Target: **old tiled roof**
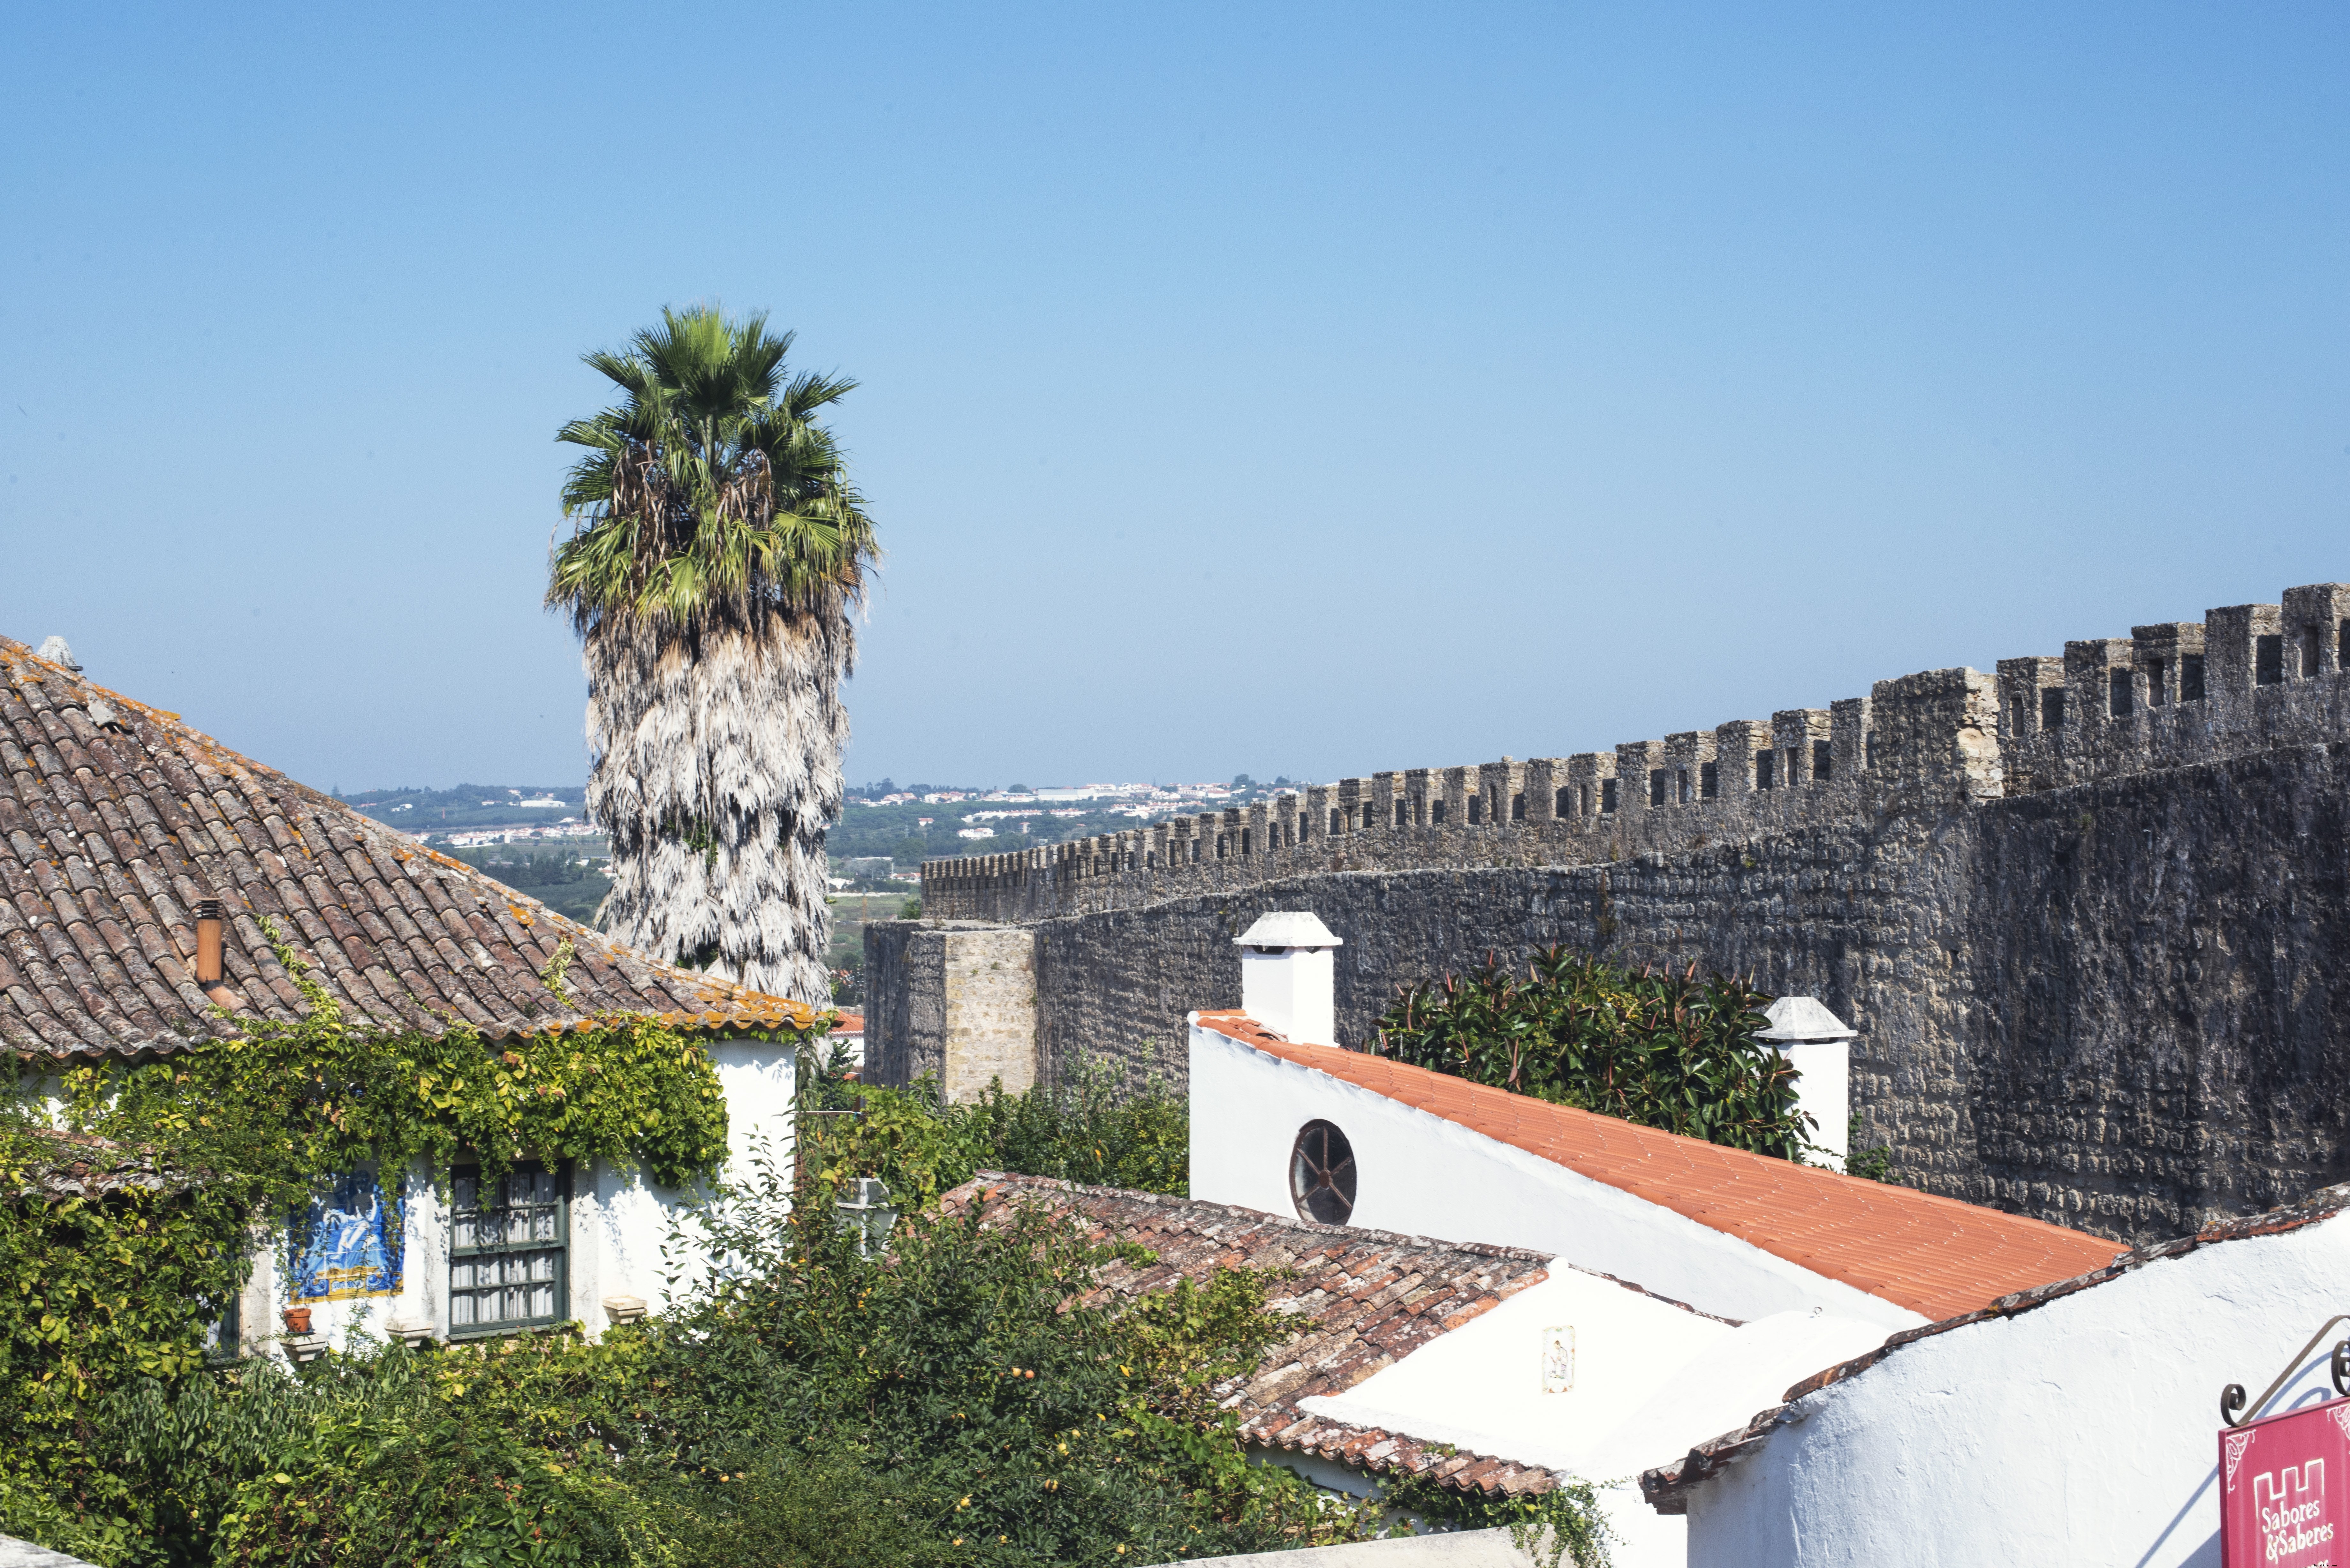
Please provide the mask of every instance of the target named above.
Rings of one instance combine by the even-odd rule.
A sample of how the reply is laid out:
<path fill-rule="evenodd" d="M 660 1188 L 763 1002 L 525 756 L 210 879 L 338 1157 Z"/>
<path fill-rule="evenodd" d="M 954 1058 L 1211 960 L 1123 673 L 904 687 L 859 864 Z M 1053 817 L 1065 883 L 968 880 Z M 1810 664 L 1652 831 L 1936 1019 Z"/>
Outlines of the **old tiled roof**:
<path fill-rule="evenodd" d="M 36 1194 L 51 1199 L 98 1199 L 122 1191 L 161 1191 L 165 1184 L 151 1160 L 117 1142 L 90 1135 L 36 1127 L 21 1129 L 18 1136 L 27 1141 L 12 1148 L 0 1142 L 0 1191 L 14 1186 L 19 1194 Z"/>
<path fill-rule="evenodd" d="M 177 718 L 102 689 L 0 637 L 0 1048 L 55 1056 L 159 1052 L 236 1033 L 193 981 L 193 905 L 218 898 L 224 916 L 224 979 L 238 1012 L 286 1021 L 299 1016 L 300 995 L 263 935 L 261 919 L 272 918 L 355 1024 L 438 1032 L 457 1018 L 498 1039 L 585 1026 L 600 1012 L 650 1012 L 695 1031 L 802 1028 L 817 1016 L 800 1004 L 654 962 L 191 729 Z M 564 939 L 573 945 L 561 998 L 543 979 Z"/>
<path fill-rule="evenodd" d="M 1241 1012 L 1201 1012 L 1200 1026 L 1428 1112 L 1654 1203 L 1790 1262 L 1933 1319 L 1976 1310 L 1998 1297 L 2070 1276 L 2111 1261 L 2116 1244 L 2081 1232 L 1926 1193 L 1716 1145 L 1472 1083 L 1372 1054 L 1289 1042 Z"/>
<path fill-rule="evenodd" d="M 2330 1219 L 2350 1208 L 2350 1184 L 2322 1189 L 2296 1202 L 2258 1215 L 2208 1223 L 2193 1235 L 2123 1252 L 2102 1268 L 2000 1298 L 1984 1308 L 1889 1336 L 1879 1348 L 1817 1373 L 1787 1389 L 1781 1404 L 1757 1414 L 1746 1426 L 1696 1446 L 1680 1460 L 1643 1472 L 1639 1480 L 1646 1499 L 1660 1514 L 1686 1514 L 1690 1494 L 1704 1482 L 1761 1449 L 1776 1428 L 1795 1417 L 1794 1404 L 1806 1397 L 1856 1376 L 1907 1345 L 1986 1321 L 2012 1317 L 2127 1274 L 2154 1262 L 2182 1256 L 2203 1246 L 2290 1232 Z"/>
<path fill-rule="evenodd" d="M 1549 1258 L 1525 1250 L 1451 1243 L 1371 1230 L 1311 1224 L 1230 1205 L 984 1172 L 942 1199 L 948 1212 L 965 1212 L 976 1202 L 991 1214 L 1006 1215 L 1013 1204 L 1074 1220 L 1091 1241 L 1137 1242 L 1157 1255 L 1147 1266 L 1109 1263 L 1085 1301 L 1107 1305 L 1233 1266 L 1282 1272 L 1268 1305 L 1297 1320 L 1300 1329 L 1252 1372 L 1218 1386 L 1213 1393 L 1251 1440 L 1285 1451 L 1310 1454 L 1378 1473 L 1430 1474 L 1445 1487 L 1498 1494 L 1547 1490 L 1556 1480 L 1544 1469 L 1309 1415 L 1297 1407 L 1304 1397 L 1340 1394 L 1429 1342 L 1548 1277 Z"/>

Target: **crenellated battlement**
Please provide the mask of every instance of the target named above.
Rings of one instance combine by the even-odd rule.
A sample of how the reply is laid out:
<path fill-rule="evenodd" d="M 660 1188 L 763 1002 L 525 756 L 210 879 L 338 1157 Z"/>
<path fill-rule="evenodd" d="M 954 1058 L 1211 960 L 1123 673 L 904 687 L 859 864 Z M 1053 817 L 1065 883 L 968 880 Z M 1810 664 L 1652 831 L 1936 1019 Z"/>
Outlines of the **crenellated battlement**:
<path fill-rule="evenodd" d="M 1877 682 L 1869 695 L 1565 757 L 1376 773 L 1257 804 L 1026 851 L 929 861 L 922 868 L 925 917 L 1015 922 L 1130 908 L 1316 872 L 1601 864 L 1879 817 L 1891 811 L 1962 807 L 2126 774 L 2350 738 L 2350 584 L 2289 588 L 2279 604 L 2213 608 L 2201 622 L 2137 626 L 2130 637 L 2068 642 L 2063 656 L 2001 659 L 1995 676 L 1957 668 Z"/>

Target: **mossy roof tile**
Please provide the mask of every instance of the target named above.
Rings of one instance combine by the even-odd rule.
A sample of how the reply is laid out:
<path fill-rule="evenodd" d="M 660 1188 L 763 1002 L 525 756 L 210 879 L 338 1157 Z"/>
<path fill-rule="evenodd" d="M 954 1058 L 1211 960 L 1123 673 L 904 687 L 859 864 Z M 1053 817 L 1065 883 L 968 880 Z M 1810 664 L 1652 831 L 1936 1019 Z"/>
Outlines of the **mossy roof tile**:
<path fill-rule="evenodd" d="M 479 872 L 213 741 L 171 715 L 108 691 L 0 637 L 0 1037 L 13 1047 L 62 1055 L 161 1054 L 236 1032 L 193 986 L 193 904 L 208 897 L 224 901 L 225 982 L 245 1013 L 287 1022 L 300 1012 L 300 994 L 263 940 L 258 917 L 276 916 L 317 979 L 359 1028 L 441 1030 L 453 1012 L 497 1039 L 576 1027 L 606 1012 L 656 1012 L 695 1033 L 806 1027 L 817 1015 L 804 1005 L 646 960 Z M 537 974 L 562 939 L 577 953 L 558 999 Z M 89 703 L 105 699 L 117 715 L 111 728 L 91 719 Z M 475 963 L 464 950 L 478 942 L 494 967 Z"/>

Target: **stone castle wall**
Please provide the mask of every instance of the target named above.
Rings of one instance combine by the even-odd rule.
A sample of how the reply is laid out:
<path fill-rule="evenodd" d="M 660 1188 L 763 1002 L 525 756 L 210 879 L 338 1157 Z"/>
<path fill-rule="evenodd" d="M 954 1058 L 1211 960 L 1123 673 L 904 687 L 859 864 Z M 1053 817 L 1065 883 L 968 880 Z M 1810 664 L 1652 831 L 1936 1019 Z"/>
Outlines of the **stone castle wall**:
<path fill-rule="evenodd" d="M 2003 660 L 1996 677 L 1953 670 L 1878 683 L 1868 699 L 1579 757 L 1373 775 L 1260 806 L 1041 851 L 926 866 L 925 912 L 1014 923 L 1033 943 L 1036 1070 L 1050 1077 L 1089 1054 L 1180 1085 L 1185 1011 L 1238 1003 L 1237 936 L 1260 912 L 1309 907 L 1345 940 L 1336 968 L 1340 1042 L 1357 1045 L 1401 984 L 1560 941 L 1629 959 L 1752 974 L 1766 992 L 1814 994 L 1861 1029 L 1852 1082 L 1866 1142 L 1888 1142 L 1904 1180 L 2137 1241 L 2283 1201 L 2350 1172 L 2350 589 L 2327 586 L 2115 639 L 2071 643 L 2064 659 Z M 892 1079 L 891 1011 L 884 987 L 911 985 L 915 949 L 1007 927 L 871 927 L 868 963 L 878 1075 Z M 893 1070 L 923 1071 L 927 1049 Z"/>
<path fill-rule="evenodd" d="M 1024 851 L 929 861 L 923 867 L 923 911 L 935 919 L 1021 921 L 1139 906 L 1322 871 L 1587 864 L 1871 817 L 1923 788 L 1975 803 L 2098 779 L 2345 735 L 2341 675 L 2350 635 L 2350 585 L 2287 589 L 2282 603 L 2211 609 L 2204 622 L 2139 626 L 2130 638 L 2068 642 L 2064 657 L 2002 659 L 1996 677 L 1950 670 L 1877 683 L 1871 696 L 1573 756 L 1379 773 L 1239 808 Z"/>

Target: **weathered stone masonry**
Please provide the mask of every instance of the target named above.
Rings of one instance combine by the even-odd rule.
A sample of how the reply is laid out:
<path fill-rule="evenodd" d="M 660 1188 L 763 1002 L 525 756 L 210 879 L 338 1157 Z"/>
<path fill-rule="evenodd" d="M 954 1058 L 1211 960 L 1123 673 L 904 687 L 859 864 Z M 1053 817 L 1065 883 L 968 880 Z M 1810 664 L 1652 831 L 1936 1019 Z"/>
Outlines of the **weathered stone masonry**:
<path fill-rule="evenodd" d="M 2326 585 L 2110 639 L 2069 643 L 2064 655 L 1878 682 L 1870 697 L 1575 757 L 1377 774 L 1261 805 L 1024 854 L 927 865 L 925 913 L 993 926 L 868 929 L 874 1064 L 884 1079 L 950 1064 L 942 1028 L 918 1036 L 893 1021 L 929 1004 L 916 950 L 1019 928 L 1033 946 L 1035 1063 L 1046 1075 L 1090 1052 L 1180 1081 L 1183 1012 L 1238 1000 L 1236 936 L 1259 912 L 1310 907 L 1339 934 L 1339 1038 L 1359 1043 L 1399 983 L 1557 941 L 1752 974 L 1766 991 L 1815 993 L 1862 1029 L 1853 1085 L 1869 1140 L 1892 1144 L 1897 1169 L 1929 1189 L 2139 1239 L 2287 1200 L 2350 1171 L 2350 822 L 2345 822 L 2350 587 Z"/>

